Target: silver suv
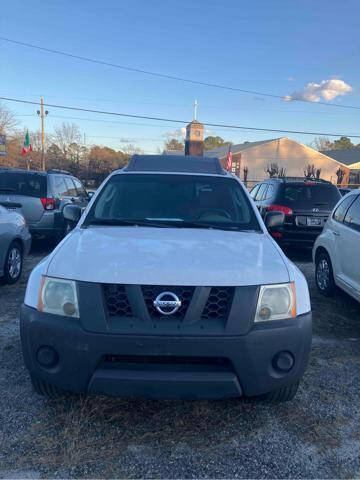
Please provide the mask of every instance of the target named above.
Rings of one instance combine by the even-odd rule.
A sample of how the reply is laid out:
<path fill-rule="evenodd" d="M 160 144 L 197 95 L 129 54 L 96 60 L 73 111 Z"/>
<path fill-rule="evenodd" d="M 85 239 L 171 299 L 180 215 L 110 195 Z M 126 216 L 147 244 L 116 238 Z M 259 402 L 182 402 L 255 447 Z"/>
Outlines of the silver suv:
<path fill-rule="evenodd" d="M 89 197 L 82 183 L 68 172 L 61 170 L 51 170 L 47 172 L 29 171 L 18 169 L 2 169 L 0 171 L 0 201 L 2 205 L 23 215 L 27 222 L 30 231 L 33 236 L 38 238 L 45 237 L 51 237 L 60 241 L 69 230 L 69 225 L 65 220 L 62 213 L 64 206 L 68 204 L 74 204 L 83 207 L 87 205 Z"/>

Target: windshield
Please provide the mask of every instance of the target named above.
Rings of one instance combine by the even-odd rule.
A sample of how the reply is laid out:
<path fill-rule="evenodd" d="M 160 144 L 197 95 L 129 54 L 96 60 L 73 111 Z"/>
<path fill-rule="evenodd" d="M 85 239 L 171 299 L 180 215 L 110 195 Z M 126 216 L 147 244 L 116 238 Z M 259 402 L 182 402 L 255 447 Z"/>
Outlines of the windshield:
<path fill-rule="evenodd" d="M 178 227 L 209 228 L 223 228 L 261 231 L 259 224 L 252 207 L 244 191 L 236 180 L 227 178 L 203 176 L 156 174 L 122 174 L 111 177 L 100 193 L 85 220 L 84 224 L 121 224 L 121 222 L 137 223 L 154 226 L 169 225 Z"/>
<path fill-rule="evenodd" d="M 42 175 L 21 173 L 22 172 L 0 172 L 0 195 L 7 194 L 12 194 L 35 197 L 39 198 L 47 196 L 47 181 L 46 177 Z"/>
<path fill-rule="evenodd" d="M 282 203 L 286 206 L 294 208 L 303 209 L 318 207 L 322 207 L 331 210 L 341 197 L 341 196 L 337 188 L 332 185 L 320 184 L 310 185 L 300 184 L 294 185 L 286 185 L 284 191 L 284 199 Z"/>

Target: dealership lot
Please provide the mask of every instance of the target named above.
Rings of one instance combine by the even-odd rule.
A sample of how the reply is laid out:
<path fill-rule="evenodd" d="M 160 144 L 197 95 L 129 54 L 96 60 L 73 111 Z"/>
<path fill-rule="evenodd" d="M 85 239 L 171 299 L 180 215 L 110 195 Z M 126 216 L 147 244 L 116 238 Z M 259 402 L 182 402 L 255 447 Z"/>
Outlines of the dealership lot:
<path fill-rule="evenodd" d="M 214 401 L 176 401 L 130 400 L 96 397 L 87 399 L 51 401 L 37 396 L 32 390 L 22 360 L 18 328 L 18 315 L 30 269 L 49 252 L 46 244 L 36 244 L 26 261 L 23 275 L 19 283 L 13 286 L 0 286 L 0 477 L 24 478 L 47 477 L 144 477 L 189 478 L 196 477 L 283 478 L 287 477 L 308 478 L 346 478 L 360 476 L 360 414 L 358 410 L 360 389 L 360 305 L 344 294 L 328 299 L 321 297 L 316 291 L 313 278 L 313 267 L 309 253 L 299 251 L 288 253 L 307 277 L 311 291 L 313 312 L 313 347 L 309 366 L 297 396 L 292 403 L 275 406 L 240 400 Z"/>

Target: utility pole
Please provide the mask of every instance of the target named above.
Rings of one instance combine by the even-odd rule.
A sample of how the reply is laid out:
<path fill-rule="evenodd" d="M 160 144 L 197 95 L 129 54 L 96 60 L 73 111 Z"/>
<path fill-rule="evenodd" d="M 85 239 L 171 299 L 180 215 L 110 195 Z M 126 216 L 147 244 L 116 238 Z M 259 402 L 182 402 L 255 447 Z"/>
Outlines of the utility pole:
<path fill-rule="evenodd" d="M 50 113 L 46 110 L 44 112 L 44 100 L 42 96 L 40 99 L 40 110 L 37 111 L 37 114 L 40 116 L 41 120 L 41 158 L 42 170 L 44 171 L 46 170 L 45 159 L 45 154 L 44 150 L 45 142 L 45 133 L 44 120 L 46 116 Z"/>

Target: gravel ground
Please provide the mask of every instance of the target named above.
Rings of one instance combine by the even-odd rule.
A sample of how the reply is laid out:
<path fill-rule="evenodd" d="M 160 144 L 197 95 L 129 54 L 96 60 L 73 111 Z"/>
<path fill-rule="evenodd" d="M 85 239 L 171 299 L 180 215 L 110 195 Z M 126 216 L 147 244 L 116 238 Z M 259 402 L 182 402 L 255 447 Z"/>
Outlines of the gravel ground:
<path fill-rule="evenodd" d="M 0 478 L 112 478 L 116 477 L 139 478 L 351 478 L 360 478 L 360 415 L 359 410 L 360 378 L 360 305 L 342 293 L 332 299 L 323 299 L 315 290 L 311 260 L 308 254 L 299 252 L 290 255 L 307 277 L 311 289 L 314 324 L 314 333 L 311 360 L 298 394 L 293 402 L 278 406 L 236 400 L 218 401 L 157 401 L 110 399 L 96 396 L 88 399 L 52 401 L 44 399 L 33 393 L 22 360 L 18 328 L 18 310 L 23 298 L 27 278 L 31 269 L 46 253 L 44 247 L 38 245 L 27 260 L 21 282 L 14 286 L 0 286 Z"/>

